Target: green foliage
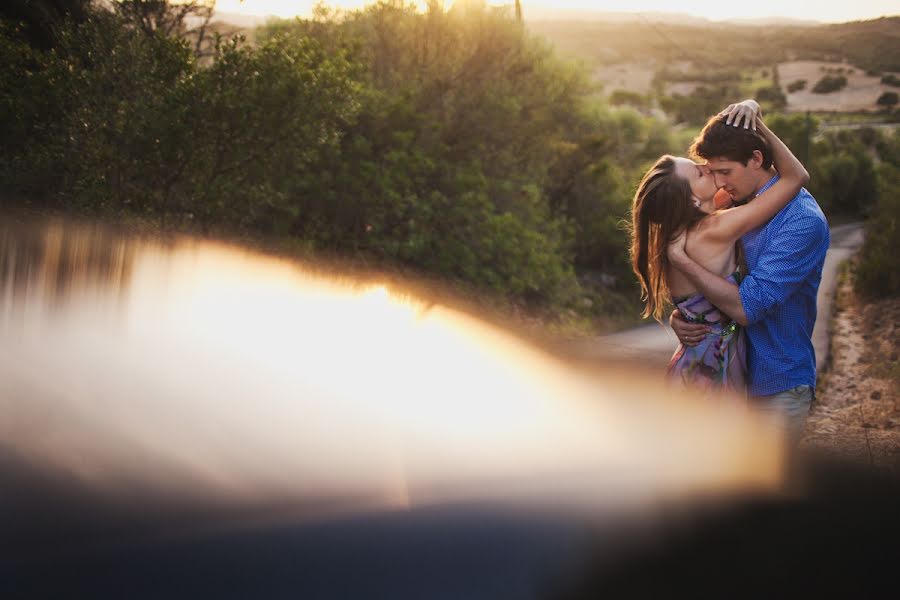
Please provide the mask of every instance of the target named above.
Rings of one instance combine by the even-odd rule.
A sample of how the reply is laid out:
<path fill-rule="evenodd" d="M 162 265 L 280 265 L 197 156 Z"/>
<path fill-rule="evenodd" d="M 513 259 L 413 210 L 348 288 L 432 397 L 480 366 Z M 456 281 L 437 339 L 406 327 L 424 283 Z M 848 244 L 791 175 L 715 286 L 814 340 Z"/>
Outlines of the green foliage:
<path fill-rule="evenodd" d="M 900 183 L 900 168 L 897 164 L 900 159 L 898 154 L 894 163 L 883 162 L 879 167 L 879 196 L 877 205 L 866 225 L 866 239 L 861 251 L 860 260 L 857 270 L 856 285 L 858 291 L 868 297 L 884 297 L 900 295 L 900 271 L 897 267 L 897 258 L 900 254 L 900 198 L 896 192 Z"/>
<path fill-rule="evenodd" d="M 809 144 L 810 138 L 819 126 L 819 120 L 811 115 L 793 114 L 789 115 L 776 113 L 770 116 L 765 114 L 766 123 L 770 128 L 806 165 L 809 161 Z"/>
<path fill-rule="evenodd" d="M 897 87 L 900 87 L 900 78 L 893 74 L 887 74 L 881 77 L 881 83 Z"/>
<path fill-rule="evenodd" d="M 807 115 L 774 115 L 766 118 L 768 125 L 795 153 L 805 165 L 810 173 L 809 189 L 827 215 L 866 216 L 872 211 L 884 189 L 879 182 L 882 173 L 875 166 L 882 163 L 895 163 L 900 161 L 900 144 L 895 135 L 870 127 L 862 127 L 850 129 L 830 129 L 822 134 L 817 134 L 820 124 L 818 119 Z"/>
<path fill-rule="evenodd" d="M 138 188 L 145 165 L 144 156 L 167 142 L 165 135 L 170 129 L 159 125 L 167 120 L 168 98 L 171 89 L 180 85 L 191 69 L 190 55 L 179 41 L 160 37 L 137 36 L 119 26 L 117 20 L 109 13 L 95 13 L 79 24 L 69 22 L 57 28 L 57 46 L 46 52 L 33 52 L 20 38 L 4 36 L 12 62 L 18 66 L 3 83 L 0 100 L 11 124 L 3 141 L 3 176 L 10 186 L 27 192 L 62 195 L 68 204 L 99 211 L 133 199 L 125 197 Z"/>
<path fill-rule="evenodd" d="M 796 80 L 788 84 L 786 89 L 788 93 L 793 93 L 805 89 L 807 84 L 807 80 Z"/>
<path fill-rule="evenodd" d="M 294 199 L 301 207 L 296 231 L 326 247 L 360 249 L 502 291 L 547 300 L 566 295 L 575 287 L 566 214 L 552 210 L 545 193 L 547 170 L 565 139 L 578 139 L 584 94 L 589 90 L 584 74 L 557 60 L 545 44 L 524 34 L 516 22 L 500 13 L 474 7 L 447 13 L 435 6 L 424 15 L 400 3 L 383 3 L 338 19 L 323 13 L 317 20 L 277 25 L 262 33 L 262 39 L 278 30 L 307 35 L 352 57 L 362 89 L 358 119 L 344 131 L 341 146 L 316 165 L 320 176 L 295 189 Z"/>
<path fill-rule="evenodd" d="M 614 90 L 610 95 L 608 101 L 613 106 L 621 106 L 626 105 L 644 109 L 649 108 L 651 104 L 650 100 L 647 96 L 635 92 L 624 90 Z"/>
<path fill-rule="evenodd" d="M 778 86 L 770 86 L 761 88 L 756 91 L 755 97 L 766 111 L 781 110 L 787 106 L 787 99 L 785 95 Z"/>
<path fill-rule="evenodd" d="M 204 222 L 224 221 L 265 230 L 287 230 L 290 226 L 283 221 L 296 217 L 299 207 L 290 199 L 296 186 L 317 175 L 317 166 L 322 157 L 339 144 L 342 130 L 356 118 L 358 85 L 350 79 L 351 65 L 340 56 L 328 55 L 316 40 L 301 37 L 275 36 L 257 48 L 247 48 L 233 42 L 218 45 L 216 58 L 210 68 L 198 71 L 185 93 L 193 99 L 190 181 L 192 192 L 181 196 L 180 203 L 164 209 L 190 213 Z"/>
<path fill-rule="evenodd" d="M 11 74 L 18 82 L 4 82 L 0 98 L 14 125 L 4 141 L 4 178 L 17 190 L 33 196 L 54 196 L 69 209 L 98 213 L 135 213 L 176 219 L 193 218 L 203 227 L 219 222 L 259 227 L 271 220 L 273 212 L 292 210 L 283 203 L 286 191 L 282 174 L 300 175 L 320 150 L 337 142 L 338 126 L 353 116 L 353 86 L 341 57 L 329 58 L 310 40 L 279 39 L 254 50 L 240 48 L 236 41 L 219 43 L 211 68 L 199 69 L 185 41 L 132 29 L 111 13 L 98 11 L 80 24 L 70 23 L 59 29 L 57 47 L 37 55 L 13 38 L 5 37 L 21 68 Z"/>
<path fill-rule="evenodd" d="M 255 44 L 219 37 L 201 60 L 177 26 L 169 36 L 156 27 L 141 27 L 132 16 L 96 9 L 55 24 L 50 47 L 33 44 L 26 26 L 5 20 L 0 28 L 0 120 L 0 176 L 8 188 L 26 198 L 80 213 L 150 217 L 163 223 L 288 236 L 308 247 L 375 257 L 525 301 L 582 310 L 621 310 L 633 288 L 625 228 L 632 192 L 645 168 L 663 153 L 683 153 L 686 131 L 640 113 L 652 105 L 648 97 L 615 92 L 604 105 L 584 69 L 561 59 L 546 42 L 524 29 L 509 13 L 469 2 L 446 11 L 433 1 L 424 13 L 398 0 L 392 0 L 340 15 L 320 6 L 313 19 L 269 23 L 257 32 Z M 869 213 L 885 195 L 872 187 L 898 150 L 893 138 L 868 130 L 827 134 L 811 144 L 817 124 L 801 116 L 771 116 L 768 122 L 802 157 L 813 174 L 811 189 L 829 212 Z M 697 126 L 740 95 L 744 83 L 735 69 L 723 66 L 696 73 L 666 72 L 667 82 L 682 77 L 707 82 L 685 96 L 662 97 L 659 105 L 679 122 Z M 758 94 L 769 112 L 784 104 L 780 90 L 765 85 Z M 759 51 L 769 69 L 779 54 Z M 156 22 L 178 23 L 162 11 Z M 583 303 L 591 289 L 604 296 Z"/>
<path fill-rule="evenodd" d="M 712 115 L 716 113 L 740 96 L 739 91 L 735 85 L 724 84 L 712 86 L 699 86 L 688 95 L 674 94 L 670 96 L 664 96 L 660 98 L 660 107 L 678 123 L 685 123 L 693 125 L 701 125 Z"/>
<path fill-rule="evenodd" d="M 808 165 L 811 180 L 809 187 L 826 214 L 866 215 L 874 204 L 878 196 L 875 166 L 870 150 L 875 130 L 862 128 L 856 130 L 848 129 L 829 132 L 815 142 L 812 151 L 813 157 L 812 164 Z"/>
<path fill-rule="evenodd" d="M 834 92 L 844 88 L 848 82 L 845 76 L 841 75 L 825 75 L 812 87 L 812 93 L 823 94 Z"/>
<path fill-rule="evenodd" d="M 5 0 L 0 6 L 0 18 L 18 29 L 22 39 L 30 46 L 36 49 L 46 50 L 56 46 L 56 29 L 67 22 L 82 22 L 90 12 L 91 0 Z"/>
<path fill-rule="evenodd" d="M 375 256 L 524 300 L 578 308 L 586 305 L 575 272 L 595 272 L 617 283 L 613 296 L 631 290 L 626 233 L 617 225 L 627 214 L 633 166 L 675 149 L 664 126 L 629 110 L 611 112 L 598 102 L 584 71 L 559 59 L 547 44 L 525 32 L 511 16 L 473 3 L 447 12 L 434 3 L 425 14 L 394 0 L 340 16 L 320 7 L 314 19 L 272 23 L 258 32 L 256 45 L 220 37 L 201 62 L 180 28 L 144 27 L 129 15 L 94 9 L 84 20 L 62 22 L 54 48 L 34 49 L 17 25 L 5 24 L 0 37 L 5 64 L 0 71 L 0 115 L 8 125 L 0 134 L 0 177 L 22 197 L 80 213 L 151 216 L 163 223 L 291 236 L 311 247 Z M 177 23 L 157 10 L 157 23 Z"/>

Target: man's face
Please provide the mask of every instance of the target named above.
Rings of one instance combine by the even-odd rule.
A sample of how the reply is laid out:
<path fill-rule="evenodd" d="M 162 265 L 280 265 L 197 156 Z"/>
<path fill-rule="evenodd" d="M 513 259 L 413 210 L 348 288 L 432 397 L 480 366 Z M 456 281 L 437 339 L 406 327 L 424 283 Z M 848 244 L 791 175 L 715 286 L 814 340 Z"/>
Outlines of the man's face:
<path fill-rule="evenodd" d="M 707 165 L 718 187 L 723 188 L 737 201 L 742 201 L 753 195 L 758 188 L 762 159 L 760 152 L 754 152 L 754 157 L 750 159 L 746 165 L 740 162 L 719 157 L 709 159 Z"/>

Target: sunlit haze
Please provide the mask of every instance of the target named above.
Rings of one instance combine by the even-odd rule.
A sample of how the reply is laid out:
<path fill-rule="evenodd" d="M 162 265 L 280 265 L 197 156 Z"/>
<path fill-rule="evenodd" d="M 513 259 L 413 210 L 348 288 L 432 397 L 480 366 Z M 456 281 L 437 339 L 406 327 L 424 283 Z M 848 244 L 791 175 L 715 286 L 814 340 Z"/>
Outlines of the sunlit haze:
<path fill-rule="evenodd" d="M 423 302 L 391 286 L 307 270 L 298 264 L 225 246 L 189 241 L 161 244 L 122 239 L 102 231 L 54 226 L 31 233 L 0 228 L 0 292 L 0 407 L 2 440 L 33 469 L 64 472 L 84 486 L 113 490 L 141 483 L 146 493 L 185 493 L 236 503 L 282 501 L 302 505 L 318 498 L 355 498 L 390 506 L 445 500 L 456 495 L 559 495 L 590 506 L 723 489 L 772 485 L 779 480 L 779 446 L 771 430 L 734 402 L 678 401 L 655 379 L 611 369 L 604 373 L 583 371 L 547 355 L 504 331 L 436 302 Z"/>
<path fill-rule="evenodd" d="M 808 1 L 786 2 L 775 0 L 761 0 L 751 3 L 687 3 L 677 4 L 662 0 L 620 0 L 600 2 L 585 0 L 561 0 L 552 2 L 523 2 L 523 11 L 527 20 L 530 9 L 540 10 L 542 16 L 552 9 L 558 9 L 562 15 L 566 10 L 587 10 L 629 12 L 652 12 L 681 13 L 713 20 L 734 19 L 757 19 L 771 17 L 779 17 L 827 22 L 841 22 L 870 19 L 898 14 L 896 1 L 886 0 L 861 0 L 850 3 L 828 3 Z M 273 15 L 283 17 L 308 16 L 316 3 L 312 0 L 218 0 L 217 7 L 218 11 L 255 15 Z M 371 4 L 371 0 L 331 0 L 326 5 L 347 9 L 352 9 Z M 492 5 L 512 4 L 503 2 L 488 2 Z M 448 6 L 453 3 L 448 1 L 444 4 Z"/>

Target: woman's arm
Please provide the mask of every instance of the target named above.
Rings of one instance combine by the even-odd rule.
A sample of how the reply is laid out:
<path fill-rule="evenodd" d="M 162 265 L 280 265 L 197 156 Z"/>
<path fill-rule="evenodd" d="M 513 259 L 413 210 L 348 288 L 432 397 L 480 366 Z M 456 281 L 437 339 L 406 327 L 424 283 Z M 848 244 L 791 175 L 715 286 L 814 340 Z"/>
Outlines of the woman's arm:
<path fill-rule="evenodd" d="M 774 164 L 780 176 L 779 180 L 757 198 L 742 206 L 722 210 L 712 215 L 702 235 L 710 235 L 718 240 L 730 243 L 740 238 L 743 234 L 768 222 L 793 199 L 809 180 L 809 175 L 803 165 L 783 142 L 761 121 L 756 113 L 748 113 L 745 103 L 729 106 L 725 123 L 739 127 L 743 116 L 744 127 L 758 128 L 772 148 Z"/>

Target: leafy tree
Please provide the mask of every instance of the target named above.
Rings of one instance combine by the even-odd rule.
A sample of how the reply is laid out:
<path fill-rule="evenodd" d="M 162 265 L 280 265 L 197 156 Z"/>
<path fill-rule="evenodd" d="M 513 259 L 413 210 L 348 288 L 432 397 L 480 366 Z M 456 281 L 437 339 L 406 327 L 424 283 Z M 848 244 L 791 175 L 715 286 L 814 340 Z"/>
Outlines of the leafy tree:
<path fill-rule="evenodd" d="M 510 291 L 538 297 L 553 296 L 575 284 L 569 239 L 573 224 L 549 195 L 548 167 L 580 134 L 583 98 L 589 89 L 584 73 L 558 60 L 547 45 L 525 33 L 511 17 L 472 3 L 445 12 L 436 2 L 423 14 L 399 2 L 383 2 L 339 19 L 322 11 L 313 21 L 273 24 L 260 33 L 262 40 L 280 30 L 314 36 L 322 45 L 347 54 L 358 67 L 357 77 L 362 88 L 359 118 L 344 131 L 340 148 L 317 166 L 322 177 L 297 190 L 296 197 L 303 207 L 297 231 L 326 247 L 353 247 Z M 497 249 L 509 247 L 510 255 L 499 257 Z M 527 244 L 515 252 L 506 244 Z"/>
<path fill-rule="evenodd" d="M 7 0 L 0 5 L 0 19 L 6 20 L 13 26 L 17 26 L 23 41 L 32 47 L 43 50 L 53 47 L 56 41 L 55 28 L 66 22 L 82 22 L 91 12 L 90 7 L 93 0 Z"/>

